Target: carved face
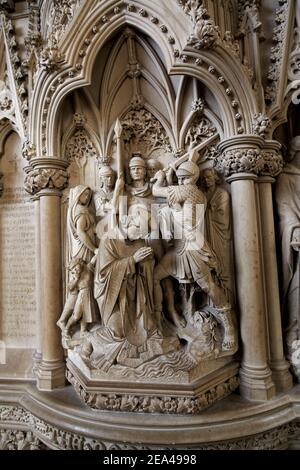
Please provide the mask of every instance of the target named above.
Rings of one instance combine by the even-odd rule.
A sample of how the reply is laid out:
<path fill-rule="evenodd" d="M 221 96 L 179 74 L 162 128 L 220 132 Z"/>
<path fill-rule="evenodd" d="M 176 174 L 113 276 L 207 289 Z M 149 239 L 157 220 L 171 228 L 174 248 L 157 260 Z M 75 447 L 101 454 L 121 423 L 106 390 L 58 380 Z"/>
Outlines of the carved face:
<path fill-rule="evenodd" d="M 183 185 L 194 184 L 195 182 L 195 178 L 191 177 L 187 175 L 185 176 L 178 176 L 178 183 L 179 185 Z"/>
<path fill-rule="evenodd" d="M 214 186 L 216 182 L 216 176 L 213 170 L 209 169 L 204 171 L 203 171 L 201 179 L 204 187 L 209 188 Z"/>
<path fill-rule="evenodd" d="M 115 176 L 113 175 L 108 175 L 106 176 L 102 176 L 101 179 L 102 187 L 106 190 L 112 190 L 114 186 L 115 182 Z"/>
<path fill-rule="evenodd" d="M 156 161 L 152 160 L 149 160 L 147 163 L 147 175 L 149 179 L 154 178 L 154 177 L 157 172 L 159 168 L 159 166 Z"/>
<path fill-rule="evenodd" d="M 89 188 L 88 188 L 83 191 L 83 192 L 80 196 L 79 200 L 80 204 L 84 205 L 88 205 L 90 201 L 91 196 L 91 192 Z"/>
<path fill-rule="evenodd" d="M 131 167 L 130 168 L 130 174 L 133 181 L 140 181 L 145 179 L 146 175 L 146 168 L 142 166 L 133 166 Z"/>

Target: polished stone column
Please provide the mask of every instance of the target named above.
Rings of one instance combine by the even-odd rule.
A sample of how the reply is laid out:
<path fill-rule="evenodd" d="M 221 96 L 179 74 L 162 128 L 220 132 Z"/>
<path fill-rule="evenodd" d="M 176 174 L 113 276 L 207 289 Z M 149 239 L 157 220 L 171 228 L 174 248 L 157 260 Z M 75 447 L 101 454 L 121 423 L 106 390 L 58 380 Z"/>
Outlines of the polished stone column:
<path fill-rule="evenodd" d="M 38 195 L 33 197 L 35 209 L 35 253 L 36 261 L 35 265 L 36 275 L 35 279 L 36 287 L 36 323 L 37 345 L 36 350 L 33 355 L 34 365 L 34 369 L 36 372 L 38 367 L 42 360 L 42 335 L 41 296 L 41 253 L 40 230 L 40 200 Z"/>
<path fill-rule="evenodd" d="M 218 169 L 222 170 L 231 186 L 235 258 L 238 305 L 240 313 L 240 322 L 242 363 L 240 373 L 240 386 L 241 394 L 246 398 L 254 400 L 265 400 L 273 398 L 275 394 L 275 388 L 272 378 L 272 374 L 268 362 L 267 313 L 265 308 L 264 293 L 264 284 L 261 254 L 261 243 L 259 227 L 259 215 L 255 184 L 260 163 L 260 149 L 264 140 L 255 136 L 242 136 L 230 139 L 220 144 L 221 156 L 218 163 Z"/>
<path fill-rule="evenodd" d="M 274 211 L 272 193 L 272 185 L 276 180 L 271 176 L 277 176 L 281 170 L 280 143 L 273 141 L 267 141 L 264 146 L 264 156 L 266 164 L 263 172 L 270 175 L 260 176 L 257 181 L 258 185 L 260 208 L 262 244 L 262 252 L 265 282 L 269 341 L 269 359 L 274 383 L 278 392 L 284 391 L 292 387 L 293 382 L 288 363 L 285 359 L 283 349 L 282 329 L 279 290 L 276 247 L 275 237 L 274 216 Z"/>
<path fill-rule="evenodd" d="M 42 339 L 41 350 L 42 356 L 41 361 L 37 368 L 37 387 L 41 390 L 49 391 L 65 385 L 65 365 L 63 349 L 61 345 L 61 333 L 56 323 L 62 311 L 62 271 L 61 248 L 61 190 L 65 188 L 68 180 L 66 172 L 67 162 L 53 158 L 35 158 L 30 163 L 32 169 L 26 178 L 25 186 L 27 190 L 38 194 L 40 209 L 39 213 L 40 221 L 40 232 L 39 236 L 40 242 L 38 257 L 40 257 L 40 278 L 39 282 L 40 290 L 41 325 L 41 335 Z"/>

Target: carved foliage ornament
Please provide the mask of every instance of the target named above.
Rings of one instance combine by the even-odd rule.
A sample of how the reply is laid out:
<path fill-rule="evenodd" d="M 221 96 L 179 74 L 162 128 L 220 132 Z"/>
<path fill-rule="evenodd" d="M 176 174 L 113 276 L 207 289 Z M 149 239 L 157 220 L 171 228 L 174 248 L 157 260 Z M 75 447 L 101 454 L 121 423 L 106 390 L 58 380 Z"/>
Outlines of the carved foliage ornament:
<path fill-rule="evenodd" d="M 52 0 L 52 7 L 50 13 L 50 30 L 52 34 L 56 40 L 58 42 L 64 33 L 68 25 L 72 20 L 75 14 L 76 10 L 79 6 L 81 4 L 81 0 Z"/>
<path fill-rule="evenodd" d="M 30 442 L 29 448 L 32 450 L 44 448 L 42 442 L 33 435 L 36 433 L 42 437 L 45 442 L 56 448 L 63 450 L 133 450 L 167 449 L 166 446 L 143 446 L 140 444 L 117 444 L 110 442 L 105 442 L 82 435 L 77 434 L 60 429 L 52 425 L 33 415 L 28 411 L 20 407 L 8 405 L 4 405 L 0 407 L 0 420 L 8 426 L 18 423 L 30 427 L 32 432 L 12 430 L 1 430 L 1 440 L 4 449 L 16 450 L 16 440 L 22 443 L 17 446 L 18 450 L 24 449 L 23 442 Z M 299 433 L 300 426 L 300 422 L 293 422 L 249 437 L 221 442 L 203 443 L 189 447 L 189 449 L 200 450 L 260 450 L 281 449 L 288 446 L 288 440 Z M 16 433 L 20 433 L 17 438 Z M 171 449 L 173 446 L 167 446 Z"/>
<path fill-rule="evenodd" d="M 42 450 L 48 448 L 30 431 L 12 430 L 8 430 L 0 429 L 0 450 L 14 450 L 12 451 L 19 450 Z"/>
<path fill-rule="evenodd" d="M 66 188 L 68 183 L 68 175 L 65 170 L 57 169 L 32 169 L 26 177 L 24 185 L 26 191 L 31 194 L 35 194 L 43 189 L 53 189 L 62 190 Z"/>
<path fill-rule="evenodd" d="M 215 162 L 216 169 L 226 177 L 238 173 L 251 173 L 257 175 L 262 175 L 275 176 L 279 174 L 283 167 L 283 161 L 281 155 L 275 152 L 267 151 L 262 151 L 258 149 L 243 149 L 241 150 L 228 150 L 218 156 Z"/>
<path fill-rule="evenodd" d="M 265 115 L 261 113 L 258 113 L 254 115 L 254 117 L 252 127 L 253 134 L 258 135 L 262 137 L 264 137 L 270 127 L 271 122 L 268 116 Z"/>
<path fill-rule="evenodd" d="M 211 20 L 209 16 L 206 9 L 204 8 L 202 0 L 178 0 L 179 5 L 183 8 L 184 12 L 189 16 L 192 22 L 192 31 L 189 37 L 188 36 L 187 44 L 194 47 L 198 49 L 210 48 L 214 46 L 216 42 L 219 38 L 219 30 L 212 19 Z"/>
<path fill-rule="evenodd" d="M 96 157 L 97 152 L 86 131 L 83 127 L 76 130 L 70 139 L 67 144 L 66 151 L 66 156 L 69 162 L 75 162 L 79 168 L 83 168 L 89 158 Z"/>
<path fill-rule="evenodd" d="M 271 63 L 268 74 L 268 78 L 270 85 L 266 89 L 265 98 L 272 103 L 276 100 L 277 93 L 278 81 L 280 76 L 281 68 L 282 61 L 284 60 L 284 54 L 282 53 L 289 29 L 287 28 L 288 14 L 288 0 L 279 0 L 280 7 L 276 11 L 275 22 L 276 20 L 276 27 L 274 28 L 274 32 L 273 41 L 274 45 L 271 50 Z"/>
<path fill-rule="evenodd" d="M 123 132 L 122 136 L 125 143 L 130 143 L 132 152 L 140 150 L 144 156 L 149 157 L 155 150 L 162 149 L 168 152 L 172 151 L 171 145 L 169 139 L 165 130 L 161 123 L 153 116 L 153 114 L 144 108 L 140 109 L 135 109 L 128 112 L 122 121 Z"/>
<path fill-rule="evenodd" d="M 101 410 L 121 411 L 130 412 L 159 413 L 173 414 L 172 413 L 196 414 L 207 407 L 214 402 L 222 399 L 228 395 L 238 387 L 239 383 L 237 377 L 233 377 L 227 381 L 215 387 L 195 398 L 188 397 L 152 396 L 123 395 L 109 394 L 104 394 L 92 392 L 86 392 L 71 373 L 70 371 L 67 371 L 67 378 L 73 385 L 76 391 L 81 397 L 90 407 Z"/>
<path fill-rule="evenodd" d="M 17 43 L 15 37 L 15 33 L 13 25 L 11 20 L 7 18 L 5 14 L 1 14 L 1 9 L 0 11 L 0 20 L 3 31 L 5 35 L 13 74 L 17 95 L 18 100 L 22 118 L 25 124 L 27 118 L 28 108 L 27 91 L 25 85 L 25 75 L 21 64 L 21 60 L 17 51 Z M 5 105 L 9 105 L 9 101 Z"/>

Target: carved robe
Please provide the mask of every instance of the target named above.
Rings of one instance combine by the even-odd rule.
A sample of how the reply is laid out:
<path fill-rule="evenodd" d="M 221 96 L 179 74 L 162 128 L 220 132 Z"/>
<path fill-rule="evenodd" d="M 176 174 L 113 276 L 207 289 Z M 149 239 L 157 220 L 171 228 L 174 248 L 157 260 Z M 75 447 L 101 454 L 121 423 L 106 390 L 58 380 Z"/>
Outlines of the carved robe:
<path fill-rule="evenodd" d="M 95 219 L 89 208 L 89 204 L 85 206 L 79 203 L 80 196 L 88 187 L 80 185 L 70 190 L 69 202 L 69 206 L 67 218 L 67 222 L 69 242 L 69 248 L 70 252 L 69 259 L 76 258 L 83 259 L 86 263 L 90 262 L 93 256 L 93 252 L 88 248 L 80 238 L 78 234 L 77 225 L 80 218 L 84 223 L 84 230 L 87 234 L 92 242 L 95 244 Z"/>
<path fill-rule="evenodd" d="M 300 227 L 300 169 L 289 163 L 279 178 L 276 189 L 276 198 L 278 210 L 280 218 L 280 226 L 282 257 L 283 298 L 283 305 L 285 313 L 288 314 L 288 334 L 287 341 L 290 345 L 293 340 L 300 339 L 300 334 L 299 330 L 300 316 L 299 312 L 300 306 L 299 298 L 300 292 L 300 287 L 299 283 L 300 275 L 299 252 L 294 249 L 291 244 L 294 229 Z"/>
<path fill-rule="evenodd" d="M 145 246 L 145 242 L 141 240 L 130 242 L 120 239 L 113 239 L 107 233 L 101 241 L 95 272 L 95 297 L 98 303 L 103 325 L 111 330 L 116 337 L 125 339 L 130 343 L 136 346 L 142 346 L 156 327 L 153 317 L 153 260 L 146 260 L 136 264 L 132 255 L 140 248 Z"/>
<path fill-rule="evenodd" d="M 228 192 L 221 187 L 217 186 L 209 201 L 208 199 L 205 215 L 205 226 L 207 239 L 217 258 L 219 263 L 219 279 L 221 280 L 224 287 L 231 292 L 233 290 L 231 277 L 232 269 L 231 242 L 231 221 L 230 198 Z"/>

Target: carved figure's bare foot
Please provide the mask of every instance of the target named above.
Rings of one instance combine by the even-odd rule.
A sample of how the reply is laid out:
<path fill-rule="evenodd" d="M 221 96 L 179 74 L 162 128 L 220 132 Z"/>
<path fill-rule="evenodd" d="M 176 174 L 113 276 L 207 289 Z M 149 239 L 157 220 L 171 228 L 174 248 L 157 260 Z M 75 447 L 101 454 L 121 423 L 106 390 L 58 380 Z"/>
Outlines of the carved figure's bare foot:
<path fill-rule="evenodd" d="M 235 328 L 232 319 L 231 313 L 227 313 L 227 314 L 222 316 L 223 323 L 224 329 L 224 337 L 222 343 L 222 350 L 225 351 L 229 351 L 235 349 L 237 343 L 236 334 Z"/>

